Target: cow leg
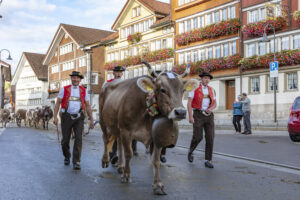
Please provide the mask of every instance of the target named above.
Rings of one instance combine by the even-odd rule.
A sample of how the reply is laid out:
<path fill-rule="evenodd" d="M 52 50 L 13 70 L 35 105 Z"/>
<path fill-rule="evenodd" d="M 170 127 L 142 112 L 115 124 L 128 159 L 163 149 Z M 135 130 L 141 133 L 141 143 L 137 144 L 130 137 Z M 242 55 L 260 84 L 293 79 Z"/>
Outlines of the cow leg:
<path fill-rule="evenodd" d="M 45 131 L 45 120 L 43 118 L 43 128 Z"/>
<path fill-rule="evenodd" d="M 26 117 L 24 120 L 25 128 L 26 126 Z"/>
<path fill-rule="evenodd" d="M 104 144 L 104 150 L 102 158 L 102 168 L 108 168 L 109 164 L 108 146 L 109 140 L 109 136 L 107 134 L 106 128 L 101 129 L 103 130 L 103 134 L 102 136 Z"/>
<path fill-rule="evenodd" d="M 123 161 L 123 147 L 122 143 L 121 138 L 119 138 L 117 139 L 118 151 L 118 157 L 117 170 L 119 174 L 122 174 L 124 170 Z"/>
<path fill-rule="evenodd" d="M 125 158 L 125 165 L 122 177 L 121 178 L 121 182 L 124 183 L 129 183 L 131 182 L 130 169 L 130 161 L 133 155 L 131 144 L 132 142 L 130 135 L 130 133 L 123 130 L 120 131 L 121 136 L 121 140 L 123 145 Z"/>
<path fill-rule="evenodd" d="M 152 185 L 153 191 L 155 195 L 166 195 L 165 191 L 164 190 L 164 186 L 160 178 L 159 172 L 160 164 L 160 159 L 161 149 L 163 148 L 157 148 L 157 147 L 154 143 L 153 145 L 152 160 L 153 169 L 154 175 L 154 181 Z"/>

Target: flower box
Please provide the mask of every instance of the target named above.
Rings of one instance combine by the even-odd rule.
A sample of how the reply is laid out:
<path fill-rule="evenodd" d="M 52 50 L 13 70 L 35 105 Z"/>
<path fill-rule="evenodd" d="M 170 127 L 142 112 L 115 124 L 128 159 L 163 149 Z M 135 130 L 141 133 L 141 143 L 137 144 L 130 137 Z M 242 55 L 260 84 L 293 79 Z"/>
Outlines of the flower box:
<path fill-rule="evenodd" d="M 141 33 L 137 32 L 139 33 L 132 34 L 127 37 L 127 41 L 131 44 L 134 44 L 140 42 L 140 41 L 142 37 Z"/>
<path fill-rule="evenodd" d="M 174 50 L 170 48 L 166 49 L 164 49 L 151 52 L 144 54 L 141 56 L 130 56 L 120 61 L 113 61 L 105 64 L 104 67 L 107 70 L 113 70 L 114 67 L 120 65 L 118 66 L 127 67 L 142 64 L 142 60 L 143 60 L 149 63 L 151 62 L 155 62 L 165 60 L 174 57 Z"/>
<path fill-rule="evenodd" d="M 244 58 L 238 63 L 242 65 L 242 70 L 252 69 L 263 68 L 269 68 L 269 62 L 273 62 L 274 56 L 273 52 L 262 56 L 258 56 L 256 55 L 248 58 Z M 276 59 L 279 63 L 279 67 L 286 66 L 288 66 L 300 64 L 300 49 L 295 49 L 297 50 L 287 50 L 275 53 Z"/>
<path fill-rule="evenodd" d="M 285 17 L 280 16 L 273 20 L 268 20 L 260 21 L 255 23 L 251 23 L 243 26 L 242 31 L 246 36 L 251 37 L 259 37 L 263 36 L 264 30 L 265 27 L 266 27 L 266 34 L 273 33 L 273 25 L 275 22 L 275 31 L 277 31 L 281 30 L 285 27 L 287 26 L 287 21 Z M 270 24 L 270 26 L 265 26 Z"/>
<path fill-rule="evenodd" d="M 293 14 L 293 18 L 296 20 L 299 25 L 300 25 L 300 11 L 295 11 Z"/>
<path fill-rule="evenodd" d="M 201 41 L 206 39 L 210 39 L 217 38 L 221 36 L 230 35 L 234 34 L 238 32 L 241 26 L 241 23 L 239 19 L 235 18 L 236 19 L 231 19 L 214 24 L 209 25 L 205 27 L 197 29 L 177 35 L 175 37 L 175 41 L 178 46 L 182 46 L 187 45 L 194 42 Z"/>
<path fill-rule="evenodd" d="M 239 54 L 237 54 L 230 56 L 226 57 L 211 59 L 195 62 L 191 64 L 190 74 L 198 74 L 203 71 L 211 72 L 214 71 L 224 69 L 231 69 L 239 66 L 239 63 L 242 58 Z M 184 65 L 178 65 L 173 68 L 173 71 L 179 74 L 183 73 L 185 71 L 187 64 L 182 64 Z"/>

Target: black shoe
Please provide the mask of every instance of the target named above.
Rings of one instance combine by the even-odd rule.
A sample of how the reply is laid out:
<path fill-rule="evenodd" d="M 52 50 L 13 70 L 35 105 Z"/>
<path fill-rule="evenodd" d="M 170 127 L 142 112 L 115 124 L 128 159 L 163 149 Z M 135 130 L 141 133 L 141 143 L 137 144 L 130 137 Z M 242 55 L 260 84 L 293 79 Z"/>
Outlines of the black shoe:
<path fill-rule="evenodd" d="M 194 158 L 192 153 L 189 152 L 188 155 L 188 160 L 191 164 L 192 163 Z"/>
<path fill-rule="evenodd" d="M 248 133 L 249 132 L 245 131 L 240 134 L 242 134 L 247 135 Z"/>
<path fill-rule="evenodd" d="M 210 168 L 214 168 L 213 163 L 212 165 L 211 161 L 206 161 L 205 163 L 205 167 Z"/>
<path fill-rule="evenodd" d="M 166 163 L 167 161 L 167 160 L 164 155 L 162 155 L 160 156 L 160 160 L 162 163 Z"/>
<path fill-rule="evenodd" d="M 65 158 L 64 161 L 64 165 L 70 165 L 70 159 L 69 158 Z"/>
<path fill-rule="evenodd" d="M 80 170 L 81 168 L 80 164 L 81 163 L 77 162 L 73 164 L 73 169 L 76 170 Z"/>
<path fill-rule="evenodd" d="M 118 160 L 118 156 L 116 155 L 115 155 L 111 157 L 110 161 L 112 165 L 115 165 L 116 164 Z"/>

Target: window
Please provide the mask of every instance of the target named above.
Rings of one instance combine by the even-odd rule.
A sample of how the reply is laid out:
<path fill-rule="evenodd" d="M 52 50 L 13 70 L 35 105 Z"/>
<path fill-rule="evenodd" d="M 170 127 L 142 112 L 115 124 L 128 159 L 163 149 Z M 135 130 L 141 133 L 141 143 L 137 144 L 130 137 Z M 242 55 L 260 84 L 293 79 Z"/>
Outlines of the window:
<path fill-rule="evenodd" d="M 135 77 L 139 76 L 138 75 L 138 69 L 136 67 L 134 70 L 133 68 L 134 76 Z"/>
<path fill-rule="evenodd" d="M 184 4 L 184 0 L 178 0 L 178 5 L 180 6 Z"/>
<path fill-rule="evenodd" d="M 178 62 L 179 64 L 183 64 L 184 62 L 184 53 L 180 53 L 178 57 Z"/>
<path fill-rule="evenodd" d="M 179 34 L 184 33 L 184 22 L 180 22 L 179 25 Z"/>
<path fill-rule="evenodd" d="M 54 65 L 53 67 L 52 65 L 52 71 L 51 69 L 52 74 L 55 73 L 59 72 L 59 66 L 58 65 Z"/>
<path fill-rule="evenodd" d="M 138 71 L 138 76 L 142 76 L 143 74 L 143 68 L 141 67 L 138 69 L 139 73 Z"/>
<path fill-rule="evenodd" d="M 167 70 L 170 71 L 172 70 L 173 63 L 172 62 L 168 62 L 167 65 Z"/>
<path fill-rule="evenodd" d="M 186 30 L 189 31 L 191 30 L 191 20 L 187 20 L 186 23 Z"/>
<path fill-rule="evenodd" d="M 198 51 L 196 50 L 194 51 L 193 52 L 193 62 L 197 62 L 198 60 Z"/>
<path fill-rule="evenodd" d="M 199 17 L 200 21 L 200 27 L 204 27 L 204 16 L 201 16 Z"/>
<path fill-rule="evenodd" d="M 299 49 L 300 47 L 300 34 L 294 36 L 293 47 L 295 49 Z"/>
<path fill-rule="evenodd" d="M 220 58 L 221 56 L 221 50 L 220 46 L 216 46 L 215 49 L 215 58 Z"/>
<path fill-rule="evenodd" d="M 151 42 L 151 51 L 155 51 L 155 42 Z"/>
<path fill-rule="evenodd" d="M 250 90 L 251 93 L 258 93 L 260 90 L 260 81 L 259 77 L 251 77 L 250 80 L 251 87 Z"/>
<path fill-rule="evenodd" d="M 207 16 L 206 14 L 205 20 L 205 24 L 206 26 L 211 24 L 212 22 L 212 16 L 213 15 L 209 14 Z"/>
<path fill-rule="evenodd" d="M 288 50 L 289 48 L 289 37 L 283 37 L 281 43 L 281 50 Z"/>
<path fill-rule="evenodd" d="M 173 48 L 173 39 L 172 38 L 168 38 L 167 41 L 167 47 L 169 48 Z"/>
<path fill-rule="evenodd" d="M 147 19 L 144 23 L 144 31 L 148 31 L 149 29 L 149 21 Z"/>
<path fill-rule="evenodd" d="M 297 85 L 298 85 L 297 80 L 297 73 L 295 72 L 293 73 L 288 73 L 287 76 L 287 89 L 289 90 L 293 90 L 298 88 Z"/>
<path fill-rule="evenodd" d="M 203 48 L 201 51 L 200 49 L 200 60 L 205 60 L 205 52 Z"/>
<path fill-rule="evenodd" d="M 139 24 L 139 31 L 142 32 L 144 31 L 143 27 L 144 29 L 143 24 L 143 22 L 142 22 L 140 23 Z"/>
<path fill-rule="evenodd" d="M 141 14 L 141 6 L 138 6 L 137 9 L 137 16 L 140 16 Z"/>
<path fill-rule="evenodd" d="M 212 59 L 213 57 L 213 48 L 211 47 L 209 48 L 208 49 L 208 59 Z"/>
<path fill-rule="evenodd" d="M 139 26 L 140 25 L 136 24 L 134 26 L 134 31 L 135 33 L 139 32 Z"/>
<path fill-rule="evenodd" d="M 198 28 L 198 18 L 196 17 L 194 18 L 193 19 L 193 27 L 194 29 Z"/>
<path fill-rule="evenodd" d="M 265 55 L 266 53 L 266 47 L 265 42 L 260 42 L 259 45 L 259 55 Z"/>
<path fill-rule="evenodd" d="M 254 56 L 255 54 L 255 44 L 249 44 L 248 47 L 248 57 Z"/>
<path fill-rule="evenodd" d="M 224 44 L 223 47 L 223 56 L 225 57 L 229 55 L 228 46 L 228 44 Z"/>
<path fill-rule="evenodd" d="M 185 56 L 185 61 L 186 63 L 190 63 L 191 61 L 191 54 L 192 53 L 188 52 L 185 54 L 186 58 Z"/>
<path fill-rule="evenodd" d="M 150 19 L 149 22 L 149 27 L 151 27 L 152 26 L 154 21 L 152 20 L 154 19 Z"/>
<path fill-rule="evenodd" d="M 79 61 L 79 67 L 87 66 L 86 65 L 86 59 L 84 58 L 80 58 Z"/>
<path fill-rule="evenodd" d="M 230 18 L 232 19 L 236 17 L 235 10 L 236 10 L 235 6 L 231 6 L 233 7 L 230 7 Z"/>
<path fill-rule="evenodd" d="M 161 48 L 161 42 L 162 41 L 158 40 L 156 42 L 156 50 L 160 50 Z"/>
<path fill-rule="evenodd" d="M 237 53 L 236 48 L 236 42 L 232 42 L 231 45 L 231 55 L 233 55 Z"/>
<path fill-rule="evenodd" d="M 72 52 L 73 45 L 71 44 L 73 43 L 69 44 L 68 44 L 60 47 L 60 55 L 62 55 Z"/>
<path fill-rule="evenodd" d="M 70 61 L 70 62 L 63 63 L 62 68 L 63 66 L 63 71 L 70 70 L 70 69 L 74 69 L 74 61 Z"/>
<path fill-rule="evenodd" d="M 260 20 L 265 20 L 266 19 L 265 12 L 266 12 L 265 8 L 261 8 L 263 9 L 260 9 L 260 15 L 261 13 L 260 18 Z"/>
<path fill-rule="evenodd" d="M 134 25 L 131 25 L 130 28 L 130 34 L 133 34 L 134 32 Z"/>
<path fill-rule="evenodd" d="M 133 8 L 132 11 L 132 17 L 136 17 L 137 15 L 137 14 L 136 10 L 137 12 L 136 8 Z"/>
<path fill-rule="evenodd" d="M 121 59 L 122 61 L 125 57 L 125 53 L 124 50 L 121 50 Z"/>
<path fill-rule="evenodd" d="M 270 40 L 269 44 L 270 52 L 273 53 L 274 53 L 274 39 L 273 39 L 271 40 Z M 277 48 L 276 43 L 276 39 L 275 42 L 275 51 L 277 50 L 276 46 Z"/>
<path fill-rule="evenodd" d="M 214 13 L 214 22 L 217 23 L 220 21 L 220 16 L 219 11 L 218 11 Z"/>
<path fill-rule="evenodd" d="M 269 85 L 268 90 L 270 91 L 274 91 L 274 85 L 275 87 L 277 92 L 278 89 L 277 87 L 278 83 L 278 80 L 277 82 L 276 78 L 271 78 L 269 76 L 268 78 L 268 87 Z M 276 80 L 276 86 L 275 86 L 274 81 L 274 79 Z"/>
<path fill-rule="evenodd" d="M 227 20 L 227 8 L 226 8 L 222 10 L 222 20 Z"/>
<path fill-rule="evenodd" d="M 165 48 L 167 48 L 167 39 L 163 39 L 162 42 L 162 46 L 163 50 Z"/>
<path fill-rule="evenodd" d="M 254 11 L 250 11 L 249 14 L 249 22 L 252 23 L 258 22 L 259 19 L 258 16 L 259 18 L 258 14 L 258 10 L 252 10 Z"/>

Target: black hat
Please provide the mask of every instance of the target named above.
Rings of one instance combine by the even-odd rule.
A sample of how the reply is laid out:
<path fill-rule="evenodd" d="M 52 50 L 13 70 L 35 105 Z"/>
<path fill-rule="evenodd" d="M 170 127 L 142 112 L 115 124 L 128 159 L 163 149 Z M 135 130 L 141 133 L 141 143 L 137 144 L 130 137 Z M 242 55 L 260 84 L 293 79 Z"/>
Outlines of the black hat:
<path fill-rule="evenodd" d="M 211 78 L 209 79 L 213 79 L 213 77 L 210 73 L 203 71 L 205 72 L 203 72 L 199 75 L 201 78 L 205 76 L 207 76 Z"/>
<path fill-rule="evenodd" d="M 77 71 L 73 71 L 71 75 L 70 73 L 70 76 L 77 76 L 81 78 L 82 79 L 84 79 L 84 77 L 81 73 Z"/>
<path fill-rule="evenodd" d="M 115 72 L 121 72 L 126 70 L 121 66 L 115 66 L 113 70 Z"/>

